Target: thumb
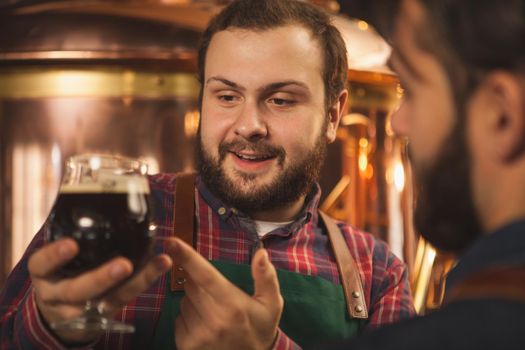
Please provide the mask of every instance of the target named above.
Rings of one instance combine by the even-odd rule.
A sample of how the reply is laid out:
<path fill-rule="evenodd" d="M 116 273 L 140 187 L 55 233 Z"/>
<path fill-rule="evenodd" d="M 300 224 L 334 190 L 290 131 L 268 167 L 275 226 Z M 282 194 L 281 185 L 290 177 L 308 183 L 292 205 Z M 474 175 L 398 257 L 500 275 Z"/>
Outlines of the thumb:
<path fill-rule="evenodd" d="M 269 260 L 268 254 L 265 249 L 262 248 L 257 250 L 251 264 L 252 274 L 254 282 L 254 299 L 268 306 L 275 306 L 282 307 L 282 297 L 280 293 L 280 289 L 276 271 L 274 267 Z"/>

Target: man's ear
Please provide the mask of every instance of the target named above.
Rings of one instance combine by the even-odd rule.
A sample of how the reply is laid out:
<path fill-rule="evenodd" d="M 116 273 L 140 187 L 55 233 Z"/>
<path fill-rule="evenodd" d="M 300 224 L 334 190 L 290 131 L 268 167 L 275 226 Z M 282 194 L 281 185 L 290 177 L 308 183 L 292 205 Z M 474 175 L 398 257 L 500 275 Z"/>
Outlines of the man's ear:
<path fill-rule="evenodd" d="M 471 100 L 470 111 L 478 112 L 471 119 L 471 123 L 482 123 L 472 128 L 483 131 L 478 136 L 483 138 L 488 154 L 496 157 L 498 161 L 508 162 L 521 155 L 525 155 L 525 84 L 522 78 L 509 72 L 497 71 L 488 75 L 478 89 Z"/>
<path fill-rule="evenodd" d="M 328 118 L 329 118 L 327 127 L 325 135 L 327 143 L 331 143 L 335 141 L 336 136 L 336 132 L 343 114 L 345 111 L 346 104 L 348 100 L 348 90 L 344 89 L 340 93 L 338 97 L 334 103 L 330 107 L 328 111 Z"/>

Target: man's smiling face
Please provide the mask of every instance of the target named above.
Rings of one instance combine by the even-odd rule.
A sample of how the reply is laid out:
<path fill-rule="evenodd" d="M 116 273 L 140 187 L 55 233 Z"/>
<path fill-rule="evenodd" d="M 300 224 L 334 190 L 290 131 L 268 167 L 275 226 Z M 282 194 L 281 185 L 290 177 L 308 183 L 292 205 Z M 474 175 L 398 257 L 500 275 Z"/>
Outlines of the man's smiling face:
<path fill-rule="evenodd" d="M 324 157 L 326 144 L 333 140 L 333 126 L 328 122 L 323 79 L 323 58 L 318 44 L 306 29 L 298 25 L 288 25 L 266 30 L 253 31 L 234 28 L 219 32 L 212 37 L 206 57 L 199 138 L 200 168 L 204 180 L 214 192 L 231 205 L 246 211 L 265 210 L 295 201 L 306 193 L 317 178 Z"/>

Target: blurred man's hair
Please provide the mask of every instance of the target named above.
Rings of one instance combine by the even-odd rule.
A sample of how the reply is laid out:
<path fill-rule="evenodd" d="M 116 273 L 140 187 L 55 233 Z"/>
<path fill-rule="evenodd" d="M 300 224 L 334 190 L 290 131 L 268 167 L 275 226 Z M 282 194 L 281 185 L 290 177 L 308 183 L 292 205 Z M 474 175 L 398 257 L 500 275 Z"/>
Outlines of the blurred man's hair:
<path fill-rule="evenodd" d="M 423 22 L 424 28 L 419 29 L 417 38 L 420 46 L 436 56 L 441 62 L 447 71 L 455 97 L 457 103 L 464 103 L 486 74 L 494 70 L 505 70 L 513 72 L 525 72 L 525 0 L 420 0 L 426 10 L 427 20 Z"/>

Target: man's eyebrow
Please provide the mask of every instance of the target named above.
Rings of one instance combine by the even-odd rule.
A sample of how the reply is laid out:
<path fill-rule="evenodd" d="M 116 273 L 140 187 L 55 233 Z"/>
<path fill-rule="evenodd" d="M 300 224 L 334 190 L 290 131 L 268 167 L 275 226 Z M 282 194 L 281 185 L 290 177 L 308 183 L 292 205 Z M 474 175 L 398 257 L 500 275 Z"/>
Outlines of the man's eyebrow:
<path fill-rule="evenodd" d="M 309 92 L 310 90 L 307 84 L 299 81 L 293 80 L 286 80 L 288 81 L 277 82 L 271 83 L 258 89 L 259 92 L 266 93 L 284 88 L 284 87 L 294 85 L 306 90 Z M 237 90 L 245 90 L 243 87 L 236 83 L 225 78 L 218 76 L 214 76 L 206 80 L 206 85 L 213 82 L 219 82 Z"/>
<path fill-rule="evenodd" d="M 287 81 L 277 82 L 269 84 L 259 89 L 262 92 L 270 92 L 276 90 L 278 90 L 285 87 L 293 85 L 293 86 L 297 86 L 308 91 L 309 92 L 310 90 L 308 86 L 304 83 L 299 81 L 293 80 L 289 80 Z"/>
<path fill-rule="evenodd" d="M 240 86 L 236 83 L 225 78 L 218 76 L 213 76 L 215 77 L 210 77 L 210 78 L 206 80 L 206 85 L 207 85 L 212 82 L 219 82 L 224 84 L 232 88 L 240 90 L 243 90 L 244 88 Z"/>

